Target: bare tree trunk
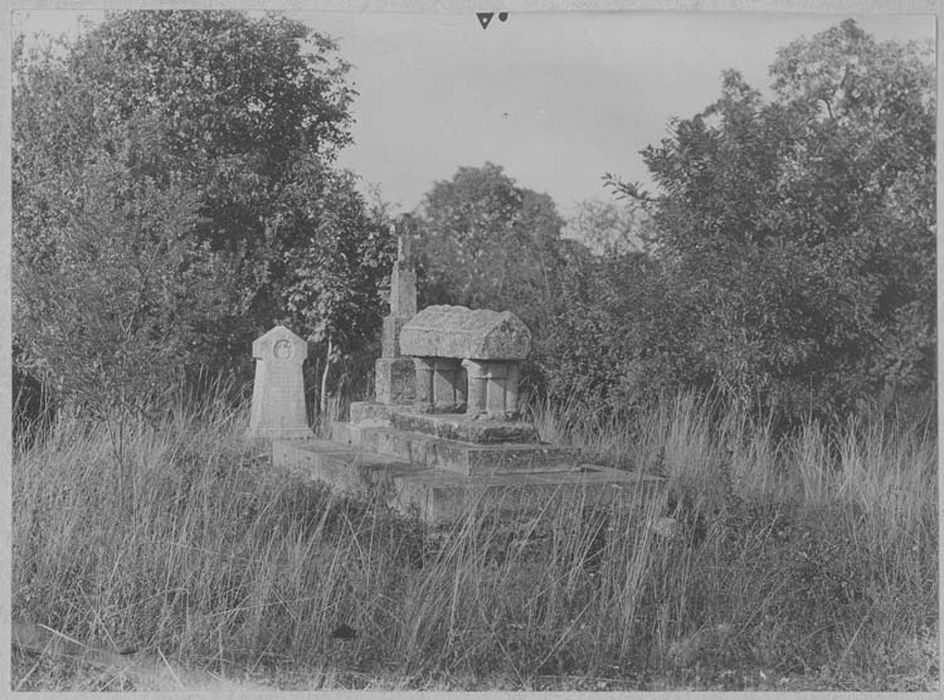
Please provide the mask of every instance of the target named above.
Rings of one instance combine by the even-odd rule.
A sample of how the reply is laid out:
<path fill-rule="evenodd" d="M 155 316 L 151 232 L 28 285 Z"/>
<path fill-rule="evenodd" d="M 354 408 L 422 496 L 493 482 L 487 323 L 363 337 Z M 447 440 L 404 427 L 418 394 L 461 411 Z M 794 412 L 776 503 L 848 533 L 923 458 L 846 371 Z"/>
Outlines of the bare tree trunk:
<path fill-rule="evenodd" d="M 321 384 L 320 403 L 319 407 L 321 416 L 325 415 L 327 408 L 327 396 L 326 392 L 329 373 L 333 361 L 334 349 L 332 340 L 329 338 Z"/>

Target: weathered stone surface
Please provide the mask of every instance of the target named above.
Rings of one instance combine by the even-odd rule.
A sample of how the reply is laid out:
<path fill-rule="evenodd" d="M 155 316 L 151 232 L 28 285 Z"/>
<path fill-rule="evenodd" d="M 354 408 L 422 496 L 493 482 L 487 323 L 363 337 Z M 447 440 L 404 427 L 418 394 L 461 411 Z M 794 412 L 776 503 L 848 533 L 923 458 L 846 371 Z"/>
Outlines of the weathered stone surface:
<path fill-rule="evenodd" d="M 305 406 L 302 364 L 307 356 L 307 343 L 282 325 L 278 325 L 252 343 L 252 350 L 256 365 L 248 436 L 254 438 L 275 438 L 284 439 L 307 438 L 313 435 L 308 425 Z"/>
<path fill-rule="evenodd" d="M 392 476 L 388 499 L 402 512 L 416 514 L 429 524 L 448 523 L 471 508 L 495 510 L 519 517 L 523 514 L 536 515 L 555 511 L 556 507 L 551 507 L 552 499 L 556 499 L 557 507 L 580 507 L 606 505 L 611 508 L 630 509 L 644 514 L 653 510 L 653 503 L 664 500 L 664 483 L 659 478 L 619 471 L 604 467 L 590 469 L 580 468 L 568 473 L 487 475 L 471 478 L 438 470 L 427 472 L 405 473 Z"/>
<path fill-rule="evenodd" d="M 384 357 L 375 361 L 375 390 L 377 403 L 392 405 L 397 404 L 413 404 L 416 386 L 414 364 L 412 358 L 388 358 Z"/>
<path fill-rule="evenodd" d="M 440 438 L 482 444 L 539 442 L 538 432 L 529 422 L 469 418 L 464 415 L 432 414 L 403 411 L 389 412 L 389 424 L 400 430 L 411 432 L 417 432 Z"/>
<path fill-rule="evenodd" d="M 390 315 L 385 317 L 382 322 L 381 349 L 381 356 L 385 358 L 398 358 L 403 356 L 399 349 L 399 335 L 402 328 L 409 319 L 406 317 L 399 317 Z"/>
<path fill-rule="evenodd" d="M 417 309 L 416 298 L 416 274 L 412 267 L 412 263 L 398 259 L 394 264 L 390 280 L 390 292 L 389 303 L 391 316 L 409 318 L 416 314 Z"/>
<path fill-rule="evenodd" d="M 349 409 L 350 423 L 357 425 L 389 425 L 390 421 L 389 416 L 394 410 L 392 406 L 366 401 L 351 402 Z"/>
<path fill-rule="evenodd" d="M 430 306 L 419 312 L 401 329 L 399 347 L 402 354 L 414 356 L 464 358 L 484 360 L 521 360 L 527 357 L 531 347 L 531 332 L 512 312 L 499 312 L 488 310 L 473 310 L 459 306 Z"/>
<path fill-rule="evenodd" d="M 573 469 L 561 472 L 490 474 L 472 477 L 403 460 L 396 457 L 368 453 L 357 447 L 336 442 L 312 441 L 281 441 L 273 443 L 273 464 L 278 468 L 304 479 L 322 480 L 350 494 L 379 497 L 404 514 L 417 515 L 430 524 L 449 523 L 470 508 L 496 508 L 514 515 L 547 513 L 572 504 L 581 507 L 591 504 L 605 504 L 614 508 L 638 509 L 643 513 L 655 511 L 665 499 L 664 480 L 655 477 L 630 473 L 594 465 L 575 465 Z M 558 499 L 559 507 L 549 500 Z"/>
<path fill-rule="evenodd" d="M 273 443 L 273 463 L 276 467 L 306 479 L 323 481 L 347 493 L 359 496 L 382 495 L 390 488 L 392 477 L 416 474 L 431 471 L 424 467 L 408 463 L 391 456 L 367 453 L 346 444 L 331 441 L 309 440 L 304 442 L 294 441 L 281 441 Z"/>

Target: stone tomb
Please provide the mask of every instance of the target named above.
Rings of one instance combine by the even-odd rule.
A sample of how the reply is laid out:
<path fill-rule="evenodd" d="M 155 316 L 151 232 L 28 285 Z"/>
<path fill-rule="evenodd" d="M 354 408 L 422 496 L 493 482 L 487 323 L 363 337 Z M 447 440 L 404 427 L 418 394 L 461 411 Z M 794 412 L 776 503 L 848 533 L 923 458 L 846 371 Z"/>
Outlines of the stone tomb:
<path fill-rule="evenodd" d="M 517 420 L 518 364 L 530 347 L 530 332 L 514 315 L 506 313 L 471 311 L 462 307 L 427 307 L 401 328 L 400 350 L 416 360 L 416 394 L 412 405 L 375 402 L 352 403 L 349 421 L 333 423 L 331 440 L 272 440 L 273 466 L 311 479 L 322 480 L 350 494 L 379 498 L 399 510 L 436 525 L 457 518 L 470 506 L 497 505 L 514 509 L 542 507 L 551 496 L 576 501 L 631 505 L 663 496 L 662 479 L 580 462 L 576 451 L 541 441 L 535 428 L 528 422 Z"/>
<path fill-rule="evenodd" d="M 516 424 L 510 432 L 508 422 L 485 418 L 476 421 L 460 414 L 431 414 L 408 407 L 362 402 L 351 404 L 351 419 L 333 424 L 331 440 L 273 441 L 273 465 L 307 479 L 321 480 L 351 495 L 378 499 L 405 514 L 417 516 L 429 524 L 444 524 L 461 516 L 470 507 L 530 508 L 541 509 L 550 498 L 559 497 L 575 503 L 602 503 L 632 506 L 664 498 L 663 479 L 581 462 L 574 450 L 539 441 L 531 425 L 524 436 Z"/>
<path fill-rule="evenodd" d="M 514 417 L 518 410 L 519 363 L 528 356 L 531 344 L 531 331 L 512 313 L 487 310 L 473 310 L 459 306 L 431 306 L 418 313 L 403 326 L 400 333 L 400 352 L 414 358 L 416 379 L 415 402 L 417 409 L 432 412 L 464 412 L 471 419 L 482 415 L 497 419 Z"/>

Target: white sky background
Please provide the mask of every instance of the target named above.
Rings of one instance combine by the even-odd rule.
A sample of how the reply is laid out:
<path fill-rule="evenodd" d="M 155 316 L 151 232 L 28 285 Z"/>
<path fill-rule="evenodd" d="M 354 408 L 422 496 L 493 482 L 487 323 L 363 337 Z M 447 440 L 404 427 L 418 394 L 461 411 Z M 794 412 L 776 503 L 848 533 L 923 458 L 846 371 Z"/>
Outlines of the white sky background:
<path fill-rule="evenodd" d="M 353 105 L 355 144 L 343 153 L 340 163 L 362 176 L 365 184 L 379 184 L 384 199 L 395 204 L 395 211 L 411 211 L 436 181 L 452 178 L 459 166 L 480 166 L 488 160 L 502 165 L 519 185 L 550 194 L 566 216 L 580 199 L 609 199 L 600 177 L 610 171 L 626 180 L 651 184 L 639 151 L 665 136 L 670 117 L 691 117 L 719 97 L 721 71 L 736 68 L 757 89 L 769 87 L 768 69 L 778 48 L 801 36 L 811 36 L 853 15 L 862 28 L 880 40 L 934 39 L 934 18 L 929 15 L 776 14 L 765 12 L 511 12 L 504 23 L 495 16 L 484 31 L 472 12 L 431 14 L 335 11 L 287 13 L 319 31 L 339 39 L 341 57 L 354 65 L 350 76 L 360 94 Z M 79 12 L 45 10 L 13 13 L 13 32 L 75 33 Z M 102 13 L 86 12 L 84 16 L 100 20 Z"/>

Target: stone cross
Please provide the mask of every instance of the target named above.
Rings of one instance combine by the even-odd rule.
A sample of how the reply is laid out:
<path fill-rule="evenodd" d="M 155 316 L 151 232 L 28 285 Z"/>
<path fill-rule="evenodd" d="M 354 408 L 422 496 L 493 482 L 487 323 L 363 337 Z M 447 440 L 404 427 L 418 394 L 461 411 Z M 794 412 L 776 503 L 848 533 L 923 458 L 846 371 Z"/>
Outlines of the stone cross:
<path fill-rule="evenodd" d="M 252 438 L 309 438 L 314 435 L 308 425 L 305 403 L 302 364 L 307 356 L 307 343 L 282 325 L 278 325 L 254 341 L 252 348 L 253 356 L 256 362 L 254 386 L 251 406 L 250 425 L 247 435 Z"/>
<path fill-rule="evenodd" d="M 398 253 L 391 272 L 389 298 L 390 313 L 383 320 L 381 350 L 381 356 L 375 363 L 375 396 L 378 403 L 387 404 L 410 404 L 413 400 L 415 386 L 413 361 L 400 355 L 399 336 L 401 327 L 417 313 L 416 275 L 411 252 L 411 239 L 407 229 L 409 220 L 401 222 L 402 233 L 398 236 Z"/>

